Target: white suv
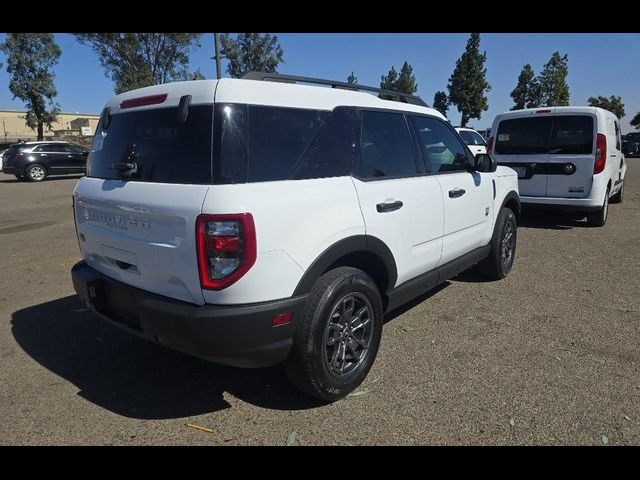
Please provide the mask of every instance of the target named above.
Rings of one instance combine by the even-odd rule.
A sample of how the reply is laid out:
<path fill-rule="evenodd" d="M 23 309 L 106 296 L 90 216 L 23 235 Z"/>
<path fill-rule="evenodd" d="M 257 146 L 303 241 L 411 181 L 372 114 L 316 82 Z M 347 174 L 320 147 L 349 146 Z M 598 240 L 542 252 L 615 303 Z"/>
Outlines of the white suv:
<path fill-rule="evenodd" d="M 465 143 L 467 145 L 474 155 L 480 153 L 487 153 L 486 147 L 486 143 L 482 135 L 475 130 L 470 128 L 462 127 L 456 127 L 456 131 L 460 134 L 460 136 Z"/>
<path fill-rule="evenodd" d="M 622 203 L 624 193 L 624 180 L 627 168 L 622 149 L 619 120 L 613 113 L 601 108 L 582 106 L 570 106 L 518 110 L 502 113 L 495 117 L 491 131 L 496 133 L 489 140 L 487 150 L 500 165 L 507 165 L 517 171 L 519 178 L 519 186 L 523 205 L 527 205 L 582 212 L 586 214 L 588 223 L 593 226 L 603 226 L 607 219 L 609 199 L 614 203 Z"/>
<path fill-rule="evenodd" d="M 404 102 L 383 100 L 342 83 L 265 73 L 259 80 L 229 79 L 182 82 L 144 88 L 112 97 L 103 111 L 88 160 L 86 177 L 79 180 L 73 195 L 77 233 L 83 260 L 72 268 L 73 286 L 85 303 L 100 316 L 154 342 L 218 363 L 242 367 L 258 367 L 283 363 L 293 382 L 304 391 L 328 402 L 339 398 L 356 388 L 367 375 L 378 350 L 385 313 L 476 264 L 494 280 L 507 276 L 514 260 L 519 199 L 516 172 L 497 165 L 487 154 L 474 157 L 440 112 L 423 106 L 420 98 L 381 91 Z M 299 81 L 334 85 L 330 88 L 294 84 Z"/>

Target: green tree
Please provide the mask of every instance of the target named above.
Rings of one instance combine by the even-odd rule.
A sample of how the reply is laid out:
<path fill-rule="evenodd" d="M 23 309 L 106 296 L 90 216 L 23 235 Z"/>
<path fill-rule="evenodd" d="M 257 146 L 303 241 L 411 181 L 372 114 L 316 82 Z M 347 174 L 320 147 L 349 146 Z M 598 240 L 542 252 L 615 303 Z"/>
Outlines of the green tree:
<path fill-rule="evenodd" d="M 58 63 L 61 52 L 51 33 L 8 33 L 4 42 L 0 45 L 0 49 L 6 54 L 7 71 L 11 76 L 9 83 L 9 89 L 14 99 L 18 98 L 24 102 L 27 110 L 25 122 L 28 127 L 37 130 L 38 140 L 43 140 L 44 130 L 44 124 L 50 128 L 56 120 L 60 107 L 53 101 L 57 94 L 54 82 L 55 75 L 51 69 Z"/>
<path fill-rule="evenodd" d="M 630 125 L 634 127 L 638 130 L 640 130 L 640 112 L 638 112 L 633 118 L 630 122 Z"/>
<path fill-rule="evenodd" d="M 386 76 L 381 76 L 380 88 L 390 90 L 411 94 L 415 93 L 417 90 L 417 85 L 415 75 L 413 75 L 413 68 L 405 61 L 399 74 L 398 73 L 393 65 Z"/>
<path fill-rule="evenodd" d="M 398 74 L 393 65 L 387 75 L 381 76 L 380 88 L 388 90 L 394 90 L 398 80 Z"/>
<path fill-rule="evenodd" d="M 446 117 L 449 106 L 449 101 L 447 96 L 444 91 L 437 91 L 434 96 L 433 104 L 433 108 L 437 110 L 441 113 Z"/>
<path fill-rule="evenodd" d="M 234 78 L 239 78 L 250 71 L 271 72 L 276 72 L 278 65 L 284 61 L 284 52 L 277 39 L 277 36 L 273 36 L 267 33 L 238 33 L 234 40 L 229 33 L 224 33 L 220 35 L 221 51 L 221 56 L 228 60 L 227 72 Z"/>
<path fill-rule="evenodd" d="M 538 80 L 540 87 L 540 98 L 541 102 L 540 106 L 564 106 L 569 105 L 569 87 L 566 81 L 568 73 L 568 54 L 562 56 L 557 51 L 552 54 L 550 59 L 544 66 Z"/>
<path fill-rule="evenodd" d="M 519 75 L 517 85 L 511 93 L 510 95 L 514 101 L 514 105 L 510 110 L 517 110 L 527 108 L 535 108 L 540 106 L 540 87 L 538 81 L 530 64 L 526 64 L 522 69 Z"/>
<path fill-rule="evenodd" d="M 456 105 L 458 110 L 461 114 L 461 126 L 466 126 L 467 122 L 472 118 L 480 119 L 482 111 L 486 111 L 488 107 L 486 93 L 492 88 L 486 79 L 486 70 L 484 66 L 486 61 L 486 52 L 481 53 L 479 48 L 480 38 L 480 33 L 472 33 L 466 45 L 465 51 L 457 61 L 454 71 L 450 77 L 447 87 L 449 92 L 449 100 L 451 104 Z"/>
<path fill-rule="evenodd" d="M 621 97 L 612 95 L 608 98 L 603 96 L 591 97 L 588 100 L 589 105 L 595 107 L 599 107 L 607 110 L 613 113 L 620 119 L 625 116 L 625 112 L 624 105 L 621 100 Z"/>
<path fill-rule="evenodd" d="M 108 76 L 114 81 L 116 94 L 137 88 L 193 77 L 194 73 L 189 74 L 187 69 L 189 62 L 189 52 L 193 46 L 199 46 L 200 33 L 75 33 L 76 38 L 82 43 L 90 46 L 97 55 Z"/>
<path fill-rule="evenodd" d="M 353 70 L 350 75 L 349 75 L 347 79 L 347 83 L 352 84 L 358 84 L 358 78 L 355 76 Z"/>

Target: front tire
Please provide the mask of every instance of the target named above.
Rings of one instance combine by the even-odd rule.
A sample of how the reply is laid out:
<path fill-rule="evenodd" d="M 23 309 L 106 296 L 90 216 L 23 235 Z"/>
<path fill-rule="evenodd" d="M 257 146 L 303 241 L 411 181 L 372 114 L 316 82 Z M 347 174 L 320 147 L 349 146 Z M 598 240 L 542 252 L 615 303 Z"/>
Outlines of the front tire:
<path fill-rule="evenodd" d="M 339 267 L 324 274 L 315 284 L 308 298 L 305 316 L 296 323 L 293 348 L 284 365 L 285 371 L 294 385 L 305 393 L 326 402 L 335 401 L 347 395 L 360 385 L 368 373 L 376 357 L 382 332 L 383 308 L 379 291 L 373 280 L 363 271 L 349 267 Z"/>
<path fill-rule="evenodd" d="M 45 167 L 39 164 L 33 164 L 28 166 L 25 172 L 26 178 L 30 181 L 35 182 L 39 182 L 44 181 L 47 175 L 47 172 Z"/>
<path fill-rule="evenodd" d="M 488 257 L 479 264 L 479 271 L 491 280 L 499 280 L 506 277 L 512 268 L 515 257 L 517 237 L 517 221 L 514 213 L 509 207 L 504 207 L 499 213 L 491 242 L 491 249 Z"/>
<path fill-rule="evenodd" d="M 594 212 L 589 212 L 587 215 L 587 222 L 589 226 L 594 227 L 601 227 L 605 225 L 608 216 L 609 196 L 609 188 L 607 188 L 603 202 L 603 206 Z"/>

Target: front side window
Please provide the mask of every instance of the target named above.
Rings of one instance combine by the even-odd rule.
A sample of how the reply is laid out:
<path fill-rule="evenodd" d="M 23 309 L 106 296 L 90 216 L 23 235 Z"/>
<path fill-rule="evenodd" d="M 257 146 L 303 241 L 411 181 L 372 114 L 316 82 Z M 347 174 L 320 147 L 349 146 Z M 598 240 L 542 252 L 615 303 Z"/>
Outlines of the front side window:
<path fill-rule="evenodd" d="M 419 173 L 416 162 L 410 135 L 404 115 L 400 113 L 373 111 L 362 111 L 361 115 L 359 148 L 360 156 L 356 171 L 359 176 L 363 178 L 414 176 Z"/>
<path fill-rule="evenodd" d="M 482 136 L 476 132 L 467 130 L 460 130 L 459 133 L 464 142 L 468 145 L 481 146 L 486 146 L 486 143 Z"/>
<path fill-rule="evenodd" d="M 417 134 L 419 144 L 426 165 L 427 173 L 436 173 L 462 171 L 467 171 L 470 165 L 467 155 L 467 149 L 448 126 L 442 121 L 435 118 L 420 116 L 412 116 L 411 119 Z"/>
<path fill-rule="evenodd" d="M 593 117 L 587 115 L 553 116 L 553 128 L 549 153 L 553 155 L 570 154 L 591 154 L 593 150 L 593 143 L 594 139 L 593 130 Z"/>

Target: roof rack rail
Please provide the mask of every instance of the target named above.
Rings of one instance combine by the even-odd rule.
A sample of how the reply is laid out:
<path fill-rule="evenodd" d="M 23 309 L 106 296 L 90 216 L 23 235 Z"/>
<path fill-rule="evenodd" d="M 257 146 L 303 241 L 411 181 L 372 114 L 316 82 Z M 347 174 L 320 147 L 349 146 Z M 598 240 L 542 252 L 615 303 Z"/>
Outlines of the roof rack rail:
<path fill-rule="evenodd" d="M 420 97 L 396 91 L 349 83 L 309 77 L 289 75 L 277 73 L 250 71 L 245 74 L 241 79 L 264 81 L 271 81 L 285 83 L 306 83 L 331 86 L 333 88 L 337 88 L 355 91 L 365 91 L 374 92 L 380 94 L 380 98 L 428 107 L 428 105 Z"/>

